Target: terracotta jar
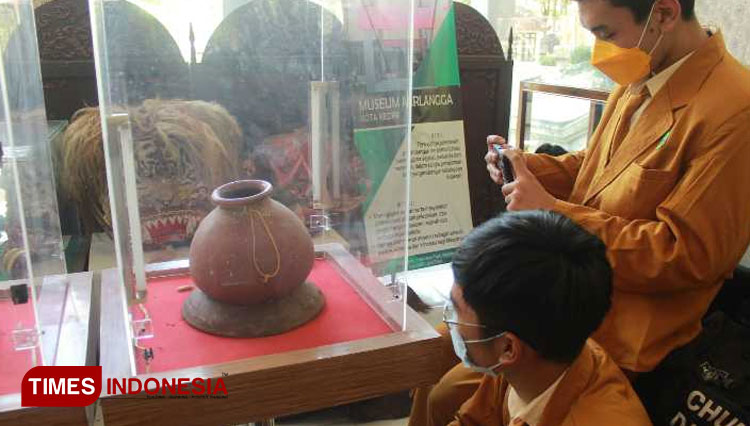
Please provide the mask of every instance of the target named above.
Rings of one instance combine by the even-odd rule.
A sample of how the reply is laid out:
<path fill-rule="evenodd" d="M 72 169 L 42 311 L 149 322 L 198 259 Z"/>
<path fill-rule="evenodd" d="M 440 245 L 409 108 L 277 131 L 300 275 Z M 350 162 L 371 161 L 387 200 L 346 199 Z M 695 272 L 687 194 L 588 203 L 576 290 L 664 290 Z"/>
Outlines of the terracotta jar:
<path fill-rule="evenodd" d="M 314 260 L 314 250 L 312 241 L 304 224 L 291 210 L 270 198 L 273 186 L 264 180 L 241 180 L 222 185 L 212 192 L 212 201 L 217 207 L 203 219 L 196 232 L 190 248 L 190 271 L 196 285 L 211 299 L 233 305 L 251 305 L 278 300 L 288 295 L 304 282 L 312 268 Z"/>

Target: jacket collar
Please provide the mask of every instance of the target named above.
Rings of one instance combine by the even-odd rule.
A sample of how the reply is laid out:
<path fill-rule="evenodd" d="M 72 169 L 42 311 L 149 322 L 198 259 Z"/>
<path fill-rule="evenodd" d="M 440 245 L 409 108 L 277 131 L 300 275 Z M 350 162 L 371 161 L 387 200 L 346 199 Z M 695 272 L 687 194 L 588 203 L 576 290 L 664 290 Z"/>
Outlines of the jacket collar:
<path fill-rule="evenodd" d="M 560 426 L 568 415 L 570 408 L 587 387 L 594 377 L 595 363 L 594 354 L 587 342 L 579 355 L 570 367 L 547 404 L 539 424 L 539 426 Z"/>
<path fill-rule="evenodd" d="M 677 109 L 686 105 L 693 99 L 713 70 L 718 63 L 723 59 L 727 52 L 723 35 L 720 31 L 715 33 L 699 48 L 690 57 L 675 73 L 667 82 L 667 86 L 671 103 L 672 109 Z"/>
<path fill-rule="evenodd" d="M 717 32 L 692 54 L 667 82 L 665 88 L 659 91 L 646 108 L 637 122 L 603 171 L 590 187 L 583 201 L 584 205 L 588 203 L 611 183 L 632 163 L 643 153 L 649 149 L 668 134 L 674 123 L 674 112 L 689 103 L 696 95 L 713 70 L 727 53 L 722 34 Z M 600 140 L 597 147 L 602 152 L 609 152 L 610 140 Z M 637 138 L 637 143 L 625 143 L 632 138 Z M 619 94 L 621 97 L 625 90 L 619 87 Z M 606 132 L 600 131 L 598 135 L 606 135 Z M 619 97 L 611 100 L 616 103 Z"/>

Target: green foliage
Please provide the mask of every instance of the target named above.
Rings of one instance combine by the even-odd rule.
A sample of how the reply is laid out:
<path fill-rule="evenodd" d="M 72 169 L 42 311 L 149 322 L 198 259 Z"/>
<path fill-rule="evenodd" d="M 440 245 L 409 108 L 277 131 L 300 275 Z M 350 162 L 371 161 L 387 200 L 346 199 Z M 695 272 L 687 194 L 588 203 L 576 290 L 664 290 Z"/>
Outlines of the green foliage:
<path fill-rule="evenodd" d="M 585 63 L 590 61 L 592 51 L 590 47 L 586 46 L 578 46 L 571 51 L 570 56 L 570 63 L 573 64 Z"/>
<path fill-rule="evenodd" d="M 570 0 L 536 0 L 539 2 L 542 12 L 544 16 L 556 18 L 565 14 L 570 3 Z"/>
<path fill-rule="evenodd" d="M 544 66 L 556 66 L 557 64 L 557 59 L 555 56 L 551 55 L 544 55 L 540 57 L 540 64 Z"/>

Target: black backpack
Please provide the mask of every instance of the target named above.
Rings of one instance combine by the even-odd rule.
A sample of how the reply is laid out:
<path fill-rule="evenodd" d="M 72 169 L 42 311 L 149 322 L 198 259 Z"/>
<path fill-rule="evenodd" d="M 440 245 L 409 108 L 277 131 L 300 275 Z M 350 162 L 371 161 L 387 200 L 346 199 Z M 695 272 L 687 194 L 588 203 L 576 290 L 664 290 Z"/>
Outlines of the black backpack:
<path fill-rule="evenodd" d="M 693 342 L 669 355 L 655 371 L 640 376 L 634 384 L 655 425 L 684 426 L 750 426 L 750 274 L 738 270 L 733 279 L 726 282 L 704 321 L 704 330 Z"/>

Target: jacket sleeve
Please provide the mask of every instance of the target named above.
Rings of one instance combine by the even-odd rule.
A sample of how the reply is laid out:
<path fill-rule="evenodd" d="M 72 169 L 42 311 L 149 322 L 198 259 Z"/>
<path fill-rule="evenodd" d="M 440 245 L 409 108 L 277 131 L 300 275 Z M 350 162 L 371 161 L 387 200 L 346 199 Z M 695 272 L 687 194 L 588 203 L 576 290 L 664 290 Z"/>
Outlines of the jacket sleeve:
<path fill-rule="evenodd" d="M 615 284 L 622 291 L 640 293 L 660 293 L 715 285 L 731 273 L 738 263 L 750 240 L 750 110 L 745 110 L 722 125 L 714 134 L 698 147 L 698 154 L 690 162 L 674 189 L 656 210 L 657 220 L 630 220 L 587 207 L 558 200 L 554 209 L 568 216 L 602 239 L 608 248 L 608 256 L 616 275 Z"/>
<path fill-rule="evenodd" d="M 562 200 L 568 200 L 571 194 L 579 172 L 586 155 L 586 149 L 557 157 L 541 154 L 534 154 L 528 153 L 524 155 L 528 167 L 548 192 L 556 198 Z M 589 142 L 599 139 L 600 133 L 606 126 L 616 107 L 618 100 L 626 88 L 617 86 L 610 94 L 607 100 L 605 110 L 594 134 Z"/>
<path fill-rule="evenodd" d="M 526 163 L 530 170 L 537 178 L 548 192 L 558 199 L 567 200 L 570 196 L 582 163 L 585 157 L 585 151 L 579 151 L 558 157 L 542 154 L 525 154 Z"/>

